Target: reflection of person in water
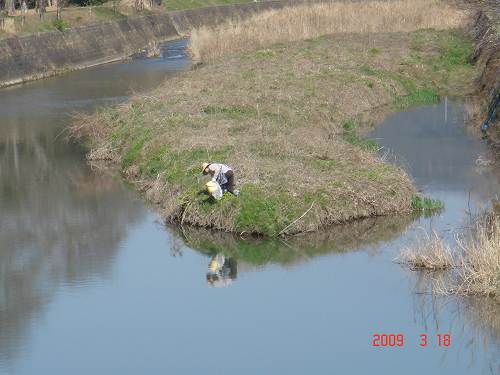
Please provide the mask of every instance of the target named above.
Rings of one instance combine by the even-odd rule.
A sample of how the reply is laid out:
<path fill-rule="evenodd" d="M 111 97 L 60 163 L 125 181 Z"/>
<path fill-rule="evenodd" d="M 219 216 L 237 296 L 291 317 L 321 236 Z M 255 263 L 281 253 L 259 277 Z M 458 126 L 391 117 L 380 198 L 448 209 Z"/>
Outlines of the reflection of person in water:
<path fill-rule="evenodd" d="M 210 286 L 217 287 L 228 287 L 237 276 L 237 265 L 236 261 L 230 258 L 226 258 L 222 253 L 218 253 L 212 257 L 209 263 L 208 267 L 208 271 L 206 276 L 207 282 Z"/>

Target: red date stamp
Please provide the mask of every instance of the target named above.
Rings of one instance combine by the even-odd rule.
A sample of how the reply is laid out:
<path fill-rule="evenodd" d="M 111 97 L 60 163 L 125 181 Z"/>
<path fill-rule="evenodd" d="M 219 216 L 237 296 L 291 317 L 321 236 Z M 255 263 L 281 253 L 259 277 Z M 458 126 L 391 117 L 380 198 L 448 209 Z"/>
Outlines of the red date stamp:
<path fill-rule="evenodd" d="M 405 347 L 405 335 L 400 333 L 401 334 L 384 334 L 376 333 L 373 334 L 372 345 L 374 347 Z M 418 345 L 421 347 L 426 347 L 430 344 L 435 346 L 442 347 L 446 348 L 451 346 L 451 335 L 446 333 L 441 335 L 440 333 L 430 337 L 428 334 L 419 334 L 419 341 Z"/>

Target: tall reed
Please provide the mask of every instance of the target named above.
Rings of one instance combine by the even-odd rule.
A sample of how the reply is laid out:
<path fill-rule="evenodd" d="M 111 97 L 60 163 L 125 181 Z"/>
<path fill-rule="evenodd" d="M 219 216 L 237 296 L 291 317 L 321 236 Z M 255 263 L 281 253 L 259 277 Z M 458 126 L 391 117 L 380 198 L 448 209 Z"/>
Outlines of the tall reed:
<path fill-rule="evenodd" d="M 397 260 L 401 263 L 405 264 L 414 269 L 437 270 L 451 269 L 452 277 L 447 277 L 445 282 L 441 281 L 434 285 L 433 290 L 438 293 L 449 294 L 468 294 L 493 296 L 500 301 L 500 219 L 494 213 L 478 219 L 470 233 L 461 235 L 457 240 L 457 247 L 453 250 L 436 234 L 410 248 L 404 249 Z"/>
<path fill-rule="evenodd" d="M 465 18 L 465 13 L 438 0 L 408 0 L 384 1 L 380 0 L 365 2 L 342 2 L 338 3 L 303 5 L 268 11 L 256 15 L 244 21 L 228 23 L 214 29 L 205 27 L 191 31 L 191 50 L 195 59 L 203 61 L 207 61 L 229 53 L 249 51 L 265 47 L 275 43 L 306 39 L 334 33 L 368 33 L 391 32 L 408 32 L 424 28 L 434 28 L 443 29 L 457 27 L 462 24 Z"/>

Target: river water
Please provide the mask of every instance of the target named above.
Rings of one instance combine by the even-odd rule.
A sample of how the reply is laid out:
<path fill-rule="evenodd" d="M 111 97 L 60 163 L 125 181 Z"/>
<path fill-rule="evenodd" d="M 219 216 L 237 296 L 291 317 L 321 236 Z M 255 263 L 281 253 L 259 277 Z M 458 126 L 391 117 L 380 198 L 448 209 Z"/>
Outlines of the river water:
<path fill-rule="evenodd" d="M 93 170 L 84 160 L 83 150 L 65 141 L 62 130 L 70 120 L 70 113 L 124 100 L 130 93 L 151 88 L 190 64 L 182 51 L 184 41 L 166 44 L 162 58 L 133 60 L 70 73 L 66 75 L 0 90 L 0 374 L 156 374 L 165 373 L 188 374 L 210 373 L 229 374 L 380 373 L 391 374 L 490 374 L 499 373 L 500 325 L 496 307 L 484 299 L 436 297 L 426 293 L 430 278 L 407 270 L 392 261 L 399 250 L 425 231 L 435 230 L 450 238 L 470 221 L 470 213 L 487 206 L 500 189 L 499 172 L 486 165 L 492 157 L 481 141 L 465 131 L 461 103 L 447 101 L 438 105 L 419 108 L 391 116 L 372 132 L 389 156 L 406 167 L 423 193 L 442 199 L 446 208 L 435 217 L 397 217 L 366 220 L 311 236 L 282 241 L 244 241 L 230 236 L 189 229 L 165 228 L 135 193 L 118 179 Z M 373 334 L 404 334 L 404 347 L 372 347 Z M 439 346 L 436 334 L 451 335 L 451 346 Z M 420 347 L 420 334 L 428 334 L 428 346 Z M 223 266 L 208 269 L 217 262 Z"/>

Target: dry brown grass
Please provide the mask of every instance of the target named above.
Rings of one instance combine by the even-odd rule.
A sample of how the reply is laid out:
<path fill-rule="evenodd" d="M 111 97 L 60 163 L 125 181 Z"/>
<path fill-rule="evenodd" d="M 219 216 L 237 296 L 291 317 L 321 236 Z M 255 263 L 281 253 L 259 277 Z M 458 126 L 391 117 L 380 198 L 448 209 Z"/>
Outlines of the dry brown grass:
<path fill-rule="evenodd" d="M 236 23 L 229 23 L 215 29 L 205 28 L 196 29 L 191 32 L 191 49 L 195 58 L 204 61 L 211 60 L 225 54 L 253 50 L 274 44 L 278 42 L 286 42 L 306 39 L 336 33 L 369 33 L 392 32 L 408 32 L 425 28 L 434 28 L 438 29 L 455 28 L 463 24 L 466 17 L 464 12 L 450 6 L 438 0 L 399 0 L 390 2 L 381 1 L 304 5 L 269 11 L 258 14 L 247 20 Z"/>
<path fill-rule="evenodd" d="M 403 250 L 400 256 L 397 260 L 401 263 L 408 265 L 411 269 L 443 270 L 453 266 L 453 258 L 451 249 L 447 244 L 445 244 L 435 231 L 429 236 L 426 232 L 424 239 L 420 241 L 412 247 L 408 247 Z"/>
<path fill-rule="evenodd" d="M 432 290 L 437 293 L 450 294 L 468 294 L 500 297 L 500 221 L 496 215 L 492 214 L 477 220 L 473 230 L 468 235 L 462 234 L 457 240 L 457 248 L 455 252 L 435 233 L 430 237 L 411 248 L 404 249 L 397 261 L 416 269 L 439 270 L 453 268 L 453 277 L 437 278 Z"/>
<path fill-rule="evenodd" d="M 93 140 L 91 158 L 111 159 L 120 163 L 125 177 L 143 191 L 149 200 L 158 203 L 161 214 L 167 221 L 237 232 L 252 232 L 276 235 L 286 229 L 287 234 L 314 231 L 329 225 L 366 217 L 409 212 L 415 189 L 404 171 L 385 162 L 373 151 L 374 147 L 360 136 L 366 119 L 373 120 L 374 109 L 379 109 L 381 114 L 388 114 L 395 99 L 424 89 L 431 85 L 452 82 L 456 74 L 455 66 L 436 69 L 436 59 L 446 62 L 446 45 L 463 43 L 457 32 L 425 30 L 418 33 L 360 34 L 345 34 L 290 43 L 220 60 L 215 64 L 206 64 L 171 78 L 157 89 L 145 95 L 139 95 L 117 107 L 103 109 L 90 116 L 82 116 L 75 128 Z M 198 192 L 205 185 L 199 166 L 206 161 L 219 161 L 233 166 L 242 193 L 239 198 L 227 197 L 216 204 L 210 204 Z"/>
<path fill-rule="evenodd" d="M 459 241 L 461 252 L 457 260 L 457 266 L 459 283 L 456 287 L 456 293 L 477 294 L 482 294 L 500 297 L 500 221 L 496 219 L 487 225 L 484 221 L 477 223 L 472 236 Z"/>
<path fill-rule="evenodd" d="M 369 39 L 348 37 L 337 40 L 326 39 L 243 57 L 205 66 L 169 79 L 168 83 L 145 96 L 138 96 L 125 104 L 79 120 L 85 134 L 95 141 L 90 157 L 118 158 L 125 166 L 123 171 L 127 179 L 138 183 L 140 188 L 155 202 L 161 194 L 161 213 L 168 220 L 232 231 L 243 230 L 277 234 L 315 204 L 307 215 L 286 230 L 290 233 L 316 230 L 330 224 L 344 222 L 358 218 L 410 211 L 411 198 L 415 191 L 409 178 L 402 170 L 384 163 L 377 155 L 345 140 L 344 122 L 374 108 L 392 103 L 392 93 L 399 94 L 400 88 L 386 90 L 381 78 L 373 77 L 374 86 L 370 88 L 363 76 L 359 77 L 359 67 L 375 59 L 367 50 L 367 44 L 384 45 L 384 52 L 377 55 L 376 60 L 385 67 L 405 55 L 412 38 L 405 35 L 382 35 Z M 225 162 L 234 167 L 242 195 L 237 201 L 224 199 L 215 207 L 199 203 L 195 197 L 185 195 L 203 187 L 204 183 L 199 174 L 200 163 L 207 160 Z M 141 139 L 145 139 L 131 165 L 122 161 Z M 254 204 L 255 218 L 241 219 L 242 204 Z M 152 172 L 155 155 L 160 155 L 160 169 Z M 261 203 L 256 201 L 260 191 L 265 192 Z M 163 147 L 168 147 L 168 152 L 160 154 Z M 163 186 L 158 186 L 158 173 Z"/>

